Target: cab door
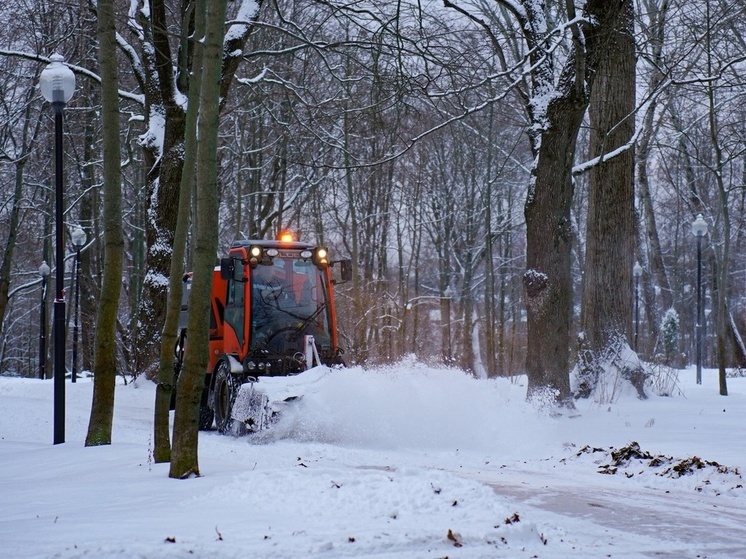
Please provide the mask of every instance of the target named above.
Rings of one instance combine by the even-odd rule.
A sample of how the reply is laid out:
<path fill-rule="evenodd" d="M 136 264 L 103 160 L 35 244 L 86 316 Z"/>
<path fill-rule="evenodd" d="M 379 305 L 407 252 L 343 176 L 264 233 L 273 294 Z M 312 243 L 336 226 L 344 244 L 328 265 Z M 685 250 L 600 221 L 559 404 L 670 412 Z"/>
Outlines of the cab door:
<path fill-rule="evenodd" d="M 225 353 L 241 356 L 243 347 L 244 347 L 247 339 L 246 324 L 246 291 L 247 283 L 243 281 L 230 278 L 227 282 L 227 293 L 225 311 L 225 321 L 226 327 L 224 333 Z"/>

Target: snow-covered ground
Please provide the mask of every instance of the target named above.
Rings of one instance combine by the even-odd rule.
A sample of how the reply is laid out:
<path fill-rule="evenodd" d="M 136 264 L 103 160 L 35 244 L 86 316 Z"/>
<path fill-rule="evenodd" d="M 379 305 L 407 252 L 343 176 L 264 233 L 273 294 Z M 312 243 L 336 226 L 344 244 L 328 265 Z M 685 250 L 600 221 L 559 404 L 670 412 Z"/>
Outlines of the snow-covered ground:
<path fill-rule="evenodd" d="M 705 369 L 703 385 L 694 384 L 694 370 L 680 371 L 681 395 L 640 401 L 627 395 L 612 405 L 582 401 L 576 414 L 556 417 L 525 403 L 523 380 L 476 380 L 459 371 L 406 363 L 388 368 L 352 368 L 323 376 L 293 412 L 287 414 L 270 436 L 233 438 L 210 432 L 200 433 L 199 454 L 202 477 L 188 480 L 168 479 L 168 465 L 151 463 L 154 385 L 147 381 L 117 387 L 112 446 L 84 448 L 92 389 L 90 381 L 67 384 L 66 444 L 52 445 L 52 381 L 0 377 L 0 557 L 111 558 L 442 558 L 746 558 L 746 494 L 740 473 L 746 464 L 746 378 L 729 378 L 729 397 L 718 396 L 716 373 Z"/>

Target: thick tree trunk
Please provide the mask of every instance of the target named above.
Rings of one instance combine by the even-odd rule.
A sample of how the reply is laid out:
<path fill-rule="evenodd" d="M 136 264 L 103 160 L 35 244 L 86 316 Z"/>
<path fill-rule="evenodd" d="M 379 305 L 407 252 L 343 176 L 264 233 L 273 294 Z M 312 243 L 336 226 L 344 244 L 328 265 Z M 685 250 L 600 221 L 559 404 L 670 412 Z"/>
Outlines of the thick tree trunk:
<path fill-rule="evenodd" d="M 582 308 L 583 356 L 580 365 L 580 395 L 588 396 L 595 386 L 601 374 L 619 374 L 634 381 L 639 394 L 644 395 L 642 384 L 643 377 L 637 363 L 618 362 L 627 352 L 621 351 L 631 338 L 633 302 L 632 270 L 635 254 L 636 223 L 634 201 L 634 152 L 631 147 L 607 160 L 608 153 L 630 144 L 634 132 L 635 82 L 635 47 L 633 33 L 633 9 L 631 0 L 624 0 L 609 35 L 598 67 L 590 101 L 590 159 L 601 158 L 601 162 L 590 169 L 589 180 L 586 255 Z"/>
<path fill-rule="evenodd" d="M 151 0 L 151 21 L 155 74 L 150 78 L 158 87 L 150 92 L 150 111 L 161 114 L 164 120 L 163 142 L 160 154 L 156 154 L 147 176 L 148 198 L 152 204 L 147 222 L 147 240 L 146 271 L 140 301 L 135 342 L 135 363 L 137 372 L 152 373 L 156 366 L 161 333 L 166 312 L 167 288 L 171 265 L 172 246 L 178 217 L 179 195 L 183 165 L 183 150 L 186 116 L 184 107 L 177 102 L 173 69 L 173 59 L 170 47 L 164 0 Z M 182 32 L 187 34 L 188 22 L 181 21 Z M 151 151 L 155 146 L 147 145 L 146 149 Z"/>
<path fill-rule="evenodd" d="M 588 0 L 584 10 L 587 24 L 572 24 L 573 48 L 564 65 L 558 84 L 554 83 L 554 71 L 552 60 L 544 50 L 546 26 L 543 12 L 534 2 L 524 1 L 526 21 L 521 24 L 536 67 L 532 73 L 533 102 L 528 107 L 535 125 L 531 136 L 536 159 L 524 212 L 527 224 L 527 270 L 523 278 L 527 309 L 527 355 L 528 397 L 541 396 L 541 392 L 548 391 L 554 401 L 563 405 L 572 405 L 569 377 L 569 358 L 572 293 L 571 256 L 573 236 L 571 217 L 573 186 L 571 175 L 578 131 L 588 104 L 588 94 L 592 91 L 594 78 L 610 32 L 615 29 L 620 5 L 609 6 L 605 0 Z M 574 7 L 568 16 L 574 20 Z"/>
<path fill-rule="evenodd" d="M 523 278 L 527 310 L 527 356 L 528 394 L 529 398 L 541 395 L 544 390 L 549 390 L 558 402 L 566 404 L 571 401 L 568 366 L 572 296 L 571 257 L 573 234 L 570 217 L 573 189 L 571 174 L 578 130 L 585 110 L 582 100 L 571 97 L 552 104 L 547 115 L 552 124 L 542 135 L 535 173 L 535 184 L 529 193 L 525 208 L 527 247 L 526 261 L 527 269 Z"/>
<path fill-rule="evenodd" d="M 98 0 L 98 23 L 99 55 L 102 83 L 103 167 L 104 213 L 104 259 L 102 287 L 97 317 L 94 365 L 94 386 L 91 413 L 85 446 L 111 444 L 116 372 L 116 331 L 118 310 L 122 279 L 124 241 L 122 227 L 122 206 L 120 161 L 118 77 L 117 73 L 115 25 L 113 4 L 111 0 Z"/>

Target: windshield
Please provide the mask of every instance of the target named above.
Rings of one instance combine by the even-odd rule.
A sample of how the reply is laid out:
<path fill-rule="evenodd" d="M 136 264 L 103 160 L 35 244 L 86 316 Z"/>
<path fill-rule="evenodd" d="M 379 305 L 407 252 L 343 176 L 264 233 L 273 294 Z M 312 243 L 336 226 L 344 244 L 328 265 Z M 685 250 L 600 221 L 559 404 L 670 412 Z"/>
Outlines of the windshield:
<path fill-rule="evenodd" d="M 251 293 L 251 350 L 265 350 L 277 355 L 292 355 L 303 350 L 303 335 L 313 335 L 317 346 L 320 350 L 331 348 L 327 307 L 327 296 L 323 272 L 318 269 L 310 259 L 304 259 L 290 255 L 281 255 L 272 259 L 271 263 L 261 263 L 250 269 Z"/>

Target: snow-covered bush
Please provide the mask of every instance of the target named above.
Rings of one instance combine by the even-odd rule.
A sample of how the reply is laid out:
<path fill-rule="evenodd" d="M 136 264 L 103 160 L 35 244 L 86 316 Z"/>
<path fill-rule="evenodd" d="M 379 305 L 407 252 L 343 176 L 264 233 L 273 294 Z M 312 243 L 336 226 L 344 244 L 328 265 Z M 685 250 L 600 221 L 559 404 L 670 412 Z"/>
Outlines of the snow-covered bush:
<path fill-rule="evenodd" d="M 666 311 L 662 321 L 660 329 L 661 343 L 665 364 L 671 364 L 677 352 L 679 341 L 679 333 L 680 323 L 679 316 L 675 309 L 671 308 Z"/>

